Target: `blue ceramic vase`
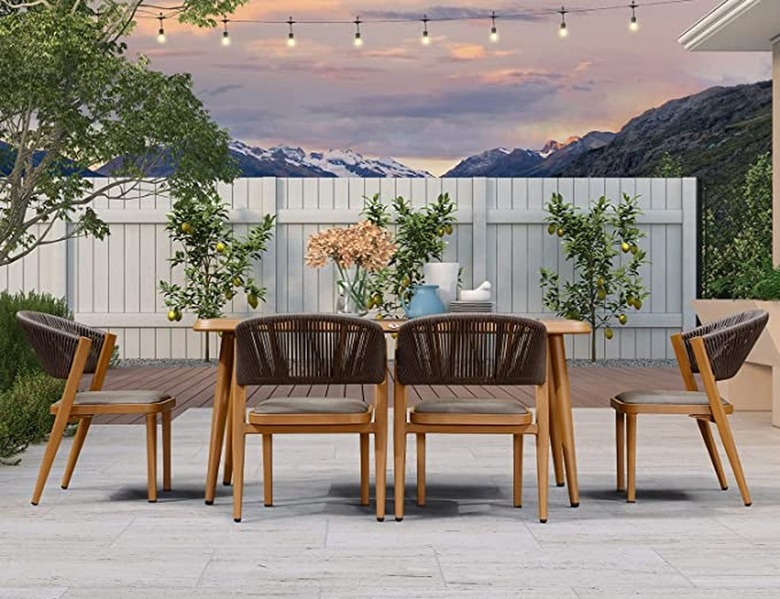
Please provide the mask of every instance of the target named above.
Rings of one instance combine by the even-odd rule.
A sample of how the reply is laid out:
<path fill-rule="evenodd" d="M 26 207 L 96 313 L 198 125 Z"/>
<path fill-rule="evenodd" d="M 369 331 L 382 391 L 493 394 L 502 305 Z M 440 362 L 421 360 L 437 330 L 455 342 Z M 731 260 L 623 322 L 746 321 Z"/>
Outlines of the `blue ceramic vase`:
<path fill-rule="evenodd" d="M 445 313 L 447 311 L 446 307 L 438 295 L 438 285 L 430 285 L 422 284 L 414 287 L 412 299 L 408 304 L 404 302 L 403 307 L 407 318 L 411 319 L 423 316 Z"/>

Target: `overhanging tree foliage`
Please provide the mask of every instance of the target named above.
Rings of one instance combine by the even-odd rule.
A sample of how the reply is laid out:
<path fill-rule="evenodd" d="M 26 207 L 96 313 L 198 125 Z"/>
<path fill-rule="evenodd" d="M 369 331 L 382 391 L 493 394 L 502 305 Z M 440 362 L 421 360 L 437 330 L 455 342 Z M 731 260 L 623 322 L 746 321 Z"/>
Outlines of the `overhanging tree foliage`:
<path fill-rule="evenodd" d="M 82 235 L 106 236 L 109 228 L 89 206 L 97 198 L 119 199 L 139 196 L 140 180 L 163 163 L 175 166 L 172 176 L 155 180 L 157 193 L 212 196 L 217 181 L 229 181 L 237 174 L 227 152 L 228 134 L 217 126 L 192 91 L 191 76 L 183 74 L 168 75 L 151 70 L 145 57 L 128 58 L 123 38 L 133 29 L 137 12 L 143 9 L 144 2 L 107 1 L 87 4 L 80 0 L 0 0 L 0 245 L 0 267 L 21 259 L 39 246 Z M 187 0 L 179 7 L 178 20 L 201 26 L 214 26 L 218 16 L 230 13 L 246 0 Z M 88 177 L 92 170 L 120 156 L 120 161 L 107 184 Z M 64 232 L 54 229 L 54 223 L 64 220 L 70 224 Z"/>

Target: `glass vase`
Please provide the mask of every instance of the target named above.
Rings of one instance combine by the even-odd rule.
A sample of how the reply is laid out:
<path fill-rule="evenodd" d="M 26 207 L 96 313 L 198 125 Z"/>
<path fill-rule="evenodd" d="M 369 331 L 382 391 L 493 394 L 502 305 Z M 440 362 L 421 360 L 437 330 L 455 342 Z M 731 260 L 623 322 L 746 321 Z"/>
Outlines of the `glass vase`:
<path fill-rule="evenodd" d="M 368 312 L 367 304 L 368 302 L 367 275 L 366 271 L 360 268 L 345 270 L 340 270 L 340 277 L 337 283 L 339 294 L 336 303 L 336 312 L 339 314 L 355 316 L 365 316 Z"/>

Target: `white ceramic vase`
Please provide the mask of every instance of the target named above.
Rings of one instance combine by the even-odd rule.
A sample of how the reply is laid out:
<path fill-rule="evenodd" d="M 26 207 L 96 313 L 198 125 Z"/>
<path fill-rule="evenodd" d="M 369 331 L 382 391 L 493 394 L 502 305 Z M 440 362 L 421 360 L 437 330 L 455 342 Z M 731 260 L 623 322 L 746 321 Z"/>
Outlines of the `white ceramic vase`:
<path fill-rule="evenodd" d="M 425 283 L 431 285 L 438 285 L 438 294 L 447 309 L 449 309 L 449 303 L 457 298 L 457 293 L 458 277 L 460 266 L 457 262 L 433 262 L 424 265 L 424 273 Z"/>

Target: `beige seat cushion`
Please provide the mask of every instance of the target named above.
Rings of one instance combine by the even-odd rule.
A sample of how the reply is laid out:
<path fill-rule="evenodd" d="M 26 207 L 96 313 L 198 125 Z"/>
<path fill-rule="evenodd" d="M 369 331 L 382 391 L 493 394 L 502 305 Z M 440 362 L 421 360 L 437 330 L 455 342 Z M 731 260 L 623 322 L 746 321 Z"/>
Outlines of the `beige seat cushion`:
<path fill-rule="evenodd" d="M 369 406 L 360 399 L 335 397 L 330 398 L 322 397 L 306 397 L 302 398 L 296 397 L 272 398 L 262 402 L 253 409 L 251 413 L 260 414 L 338 414 L 365 413 L 369 411 Z"/>
<path fill-rule="evenodd" d="M 638 390 L 625 392 L 616 395 L 615 399 L 625 404 L 634 405 L 686 405 L 705 406 L 710 404 L 706 393 L 698 392 L 668 390 L 646 391 Z M 723 405 L 726 406 L 731 405 L 724 399 L 722 399 Z"/>
<path fill-rule="evenodd" d="M 88 391 L 76 393 L 75 405 L 93 405 L 106 404 L 110 405 L 121 404 L 139 404 L 148 405 L 162 402 L 170 398 L 169 394 L 160 391 L 144 390 L 118 390 L 114 391 Z"/>
<path fill-rule="evenodd" d="M 416 413 L 442 414 L 527 414 L 528 410 L 523 404 L 515 400 L 508 399 L 486 398 L 446 398 L 440 399 L 424 400 L 413 408 Z"/>

